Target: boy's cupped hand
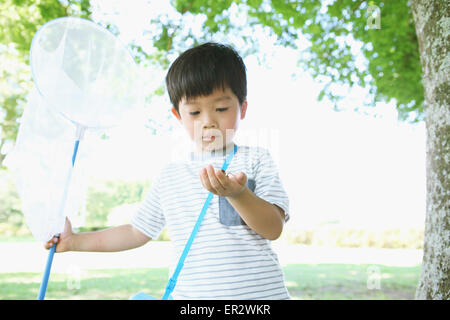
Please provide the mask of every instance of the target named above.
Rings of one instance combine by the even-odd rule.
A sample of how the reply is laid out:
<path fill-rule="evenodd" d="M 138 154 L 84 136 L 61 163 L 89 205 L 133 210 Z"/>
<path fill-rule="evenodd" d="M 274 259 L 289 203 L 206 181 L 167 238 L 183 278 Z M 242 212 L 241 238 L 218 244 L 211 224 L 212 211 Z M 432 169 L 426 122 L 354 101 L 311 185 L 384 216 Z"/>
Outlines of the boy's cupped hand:
<path fill-rule="evenodd" d="M 45 249 L 49 249 L 55 244 L 56 244 L 56 248 L 55 253 L 69 251 L 70 249 L 70 242 L 73 236 L 72 226 L 71 225 L 70 221 L 66 216 L 65 227 L 63 233 L 60 234 L 59 237 L 54 237 L 50 240 L 44 244 Z"/>
<path fill-rule="evenodd" d="M 212 165 L 209 165 L 200 171 L 200 178 L 203 185 L 205 189 L 206 189 L 214 194 L 225 197 L 235 197 L 239 195 L 243 192 L 246 187 L 247 177 L 244 172 L 240 172 L 236 174 L 229 173 L 228 175 L 222 170 L 215 170 Z"/>

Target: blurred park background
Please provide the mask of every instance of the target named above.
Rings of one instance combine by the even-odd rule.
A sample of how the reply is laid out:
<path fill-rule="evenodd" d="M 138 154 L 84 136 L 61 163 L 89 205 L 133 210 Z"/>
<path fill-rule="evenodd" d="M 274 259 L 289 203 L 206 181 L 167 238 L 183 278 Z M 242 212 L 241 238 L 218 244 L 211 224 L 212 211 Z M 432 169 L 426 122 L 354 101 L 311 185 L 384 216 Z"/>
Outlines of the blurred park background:
<path fill-rule="evenodd" d="M 1 125 L 0 160 L 13 148 L 21 114 L 32 83 L 28 58 L 30 42 L 35 32 L 43 23 L 57 17 L 69 15 L 87 18 L 109 29 L 128 47 L 143 71 L 148 93 L 140 124 L 104 132 L 91 168 L 92 176 L 80 213 L 80 220 L 73 223 L 78 231 L 91 231 L 127 223 L 143 199 L 159 169 L 186 145 L 187 137 L 170 113 L 170 104 L 164 85 L 164 77 L 168 67 L 180 52 L 198 43 L 216 41 L 233 45 L 244 58 L 248 79 L 248 112 L 238 131 L 237 144 L 259 145 L 270 150 L 279 168 L 282 181 L 290 197 L 291 220 L 287 223 L 281 237 L 272 243 L 282 262 L 288 288 L 294 299 L 413 299 L 420 275 L 424 239 L 425 205 L 425 125 L 423 119 L 423 88 L 420 81 L 420 64 L 414 27 L 407 1 L 169 1 L 43 0 L 39 1 L 7 0 L 0 3 L 0 121 Z M 165 230 L 159 239 L 141 248 L 119 253 L 66 253 L 56 255 L 46 299 L 124 299 L 141 290 L 160 297 L 167 281 L 171 239 Z M 10 172 L 3 165 L 0 172 L 0 299 L 36 299 L 47 252 L 33 239 L 22 216 L 20 200 Z"/>

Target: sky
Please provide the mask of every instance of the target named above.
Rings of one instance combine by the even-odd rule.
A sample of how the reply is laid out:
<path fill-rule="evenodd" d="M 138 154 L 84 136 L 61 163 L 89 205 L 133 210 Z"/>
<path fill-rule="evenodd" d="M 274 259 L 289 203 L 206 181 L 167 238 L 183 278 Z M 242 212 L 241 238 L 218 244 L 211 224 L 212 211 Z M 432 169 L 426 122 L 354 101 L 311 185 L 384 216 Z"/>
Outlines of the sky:
<path fill-rule="evenodd" d="M 269 149 L 279 169 L 281 179 L 290 199 L 290 226 L 304 228 L 339 222 L 345 227 L 384 228 L 422 228 L 425 220 L 425 123 L 413 125 L 398 122 L 394 103 L 378 103 L 374 109 L 366 110 L 369 114 L 355 113 L 353 108 L 362 104 L 365 90 L 356 88 L 347 93 L 345 112 L 336 112 L 329 101 L 318 102 L 317 97 L 322 85 L 312 79 L 310 75 L 298 72 L 296 64 L 297 53 L 291 49 L 273 47 L 268 38 L 266 50 L 270 53 L 262 66 L 253 55 L 244 59 L 247 68 L 248 86 L 248 107 L 246 118 L 241 122 L 236 138 L 236 144 L 258 145 Z M 110 139 L 104 142 L 96 156 L 102 164 L 96 171 L 96 179 L 117 178 L 128 180 L 152 179 L 161 167 L 189 143 L 187 136 L 179 124 L 169 113 L 170 105 L 166 95 L 145 106 L 139 124 L 109 132 Z M 96 1 L 94 15 L 100 13 L 112 20 L 119 26 L 121 40 L 125 43 L 134 38 L 139 39 L 144 28 L 148 28 L 149 16 L 156 14 L 156 10 L 169 10 L 158 5 L 157 9 L 140 0 L 126 6 L 120 1 Z M 155 84 L 160 83 L 165 75 L 165 71 L 143 70 L 149 77 L 148 81 Z M 155 120 L 159 127 L 155 136 L 144 124 L 149 117 Z"/>

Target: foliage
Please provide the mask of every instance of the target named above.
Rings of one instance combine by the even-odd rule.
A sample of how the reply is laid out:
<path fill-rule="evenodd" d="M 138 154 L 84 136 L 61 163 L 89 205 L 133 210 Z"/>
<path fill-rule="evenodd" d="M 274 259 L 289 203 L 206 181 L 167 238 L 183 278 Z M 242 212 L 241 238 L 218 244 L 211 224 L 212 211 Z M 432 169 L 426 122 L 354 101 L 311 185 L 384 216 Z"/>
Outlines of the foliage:
<path fill-rule="evenodd" d="M 340 95 L 336 89 L 336 84 L 349 88 L 360 86 L 369 89 L 365 106 L 374 106 L 376 102 L 395 99 L 399 120 L 421 121 L 424 117 L 424 90 L 421 80 L 421 67 L 417 40 L 411 11 L 407 0 L 386 1 L 342 0 L 323 1 L 319 0 L 223 0 L 219 1 L 187 0 L 173 0 L 172 4 L 179 14 L 176 18 L 159 17 L 151 22 L 158 26 L 159 33 L 153 36 L 154 45 L 164 57 L 184 50 L 189 46 L 210 40 L 231 42 L 233 37 L 241 39 L 235 45 L 243 55 L 257 51 L 260 45 L 258 37 L 254 36 L 261 28 L 275 38 L 275 44 L 299 50 L 299 66 L 320 81 L 326 82 L 319 96 L 319 100 L 326 96 L 335 103 L 335 108 L 339 110 L 339 102 L 344 96 Z M 200 34 L 187 27 L 188 21 L 203 21 Z M 302 40 L 306 40 L 310 44 L 302 49 Z"/>
<path fill-rule="evenodd" d="M 411 228 L 403 229 L 389 229 L 375 230 L 356 228 L 341 228 L 337 227 L 331 228 L 326 228 L 316 227 L 318 228 L 304 230 L 298 229 L 287 229 L 283 232 L 283 236 L 289 243 L 298 244 L 335 247 L 344 248 L 378 248 L 401 249 L 423 249 L 424 237 L 424 230 Z"/>
<path fill-rule="evenodd" d="M 138 181 L 134 182 L 126 182 L 118 180 L 113 181 L 108 181 L 91 185 L 88 189 L 86 208 L 87 210 L 85 228 L 101 228 L 107 225 L 108 216 L 114 208 L 124 204 L 137 203 L 142 201 L 151 183 Z"/>
<path fill-rule="evenodd" d="M 14 185 L 9 173 L 6 171 L 0 172 L 0 234 L 8 236 L 12 235 L 25 234 L 29 231 L 25 227 L 24 218 L 21 209 L 20 199 L 17 191 Z"/>

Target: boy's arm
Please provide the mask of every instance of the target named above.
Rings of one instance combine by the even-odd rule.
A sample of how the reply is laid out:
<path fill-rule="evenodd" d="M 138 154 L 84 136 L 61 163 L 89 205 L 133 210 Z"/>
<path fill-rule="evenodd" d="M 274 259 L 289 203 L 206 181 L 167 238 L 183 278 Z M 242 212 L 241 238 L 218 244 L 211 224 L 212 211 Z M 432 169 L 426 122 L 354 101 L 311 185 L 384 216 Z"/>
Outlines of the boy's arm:
<path fill-rule="evenodd" d="M 152 239 L 141 232 L 130 224 L 110 228 L 99 231 L 82 233 L 77 234 L 73 233 L 70 221 L 66 218 L 64 231 L 57 237 L 53 238 L 44 245 L 46 249 L 50 249 L 57 242 L 56 252 L 75 251 L 83 251 L 108 252 L 121 251 L 135 248 L 143 245 Z"/>
<path fill-rule="evenodd" d="M 126 250 L 136 248 L 141 246 L 148 242 L 151 239 L 130 224 L 127 224 L 98 231 L 74 234 L 69 247 L 69 250 L 74 251 L 84 251 L 107 252 L 113 252 Z"/>
<path fill-rule="evenodd" d="M 239 195 L 233 197 L 226 197 L 229 202 L 249 227 L 260 235 L 270 240 L 275 240 L 280 236 L 283 229 L 285 217 L 284 211 L 279 207 L 264 200 L 255 195 L 247 186 Z"/>

